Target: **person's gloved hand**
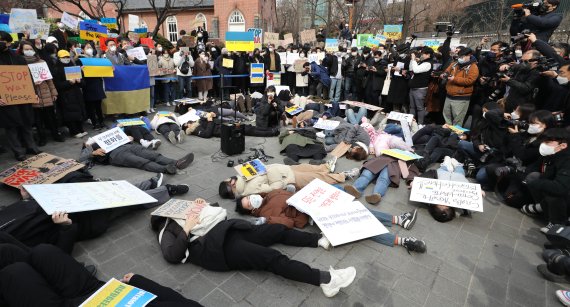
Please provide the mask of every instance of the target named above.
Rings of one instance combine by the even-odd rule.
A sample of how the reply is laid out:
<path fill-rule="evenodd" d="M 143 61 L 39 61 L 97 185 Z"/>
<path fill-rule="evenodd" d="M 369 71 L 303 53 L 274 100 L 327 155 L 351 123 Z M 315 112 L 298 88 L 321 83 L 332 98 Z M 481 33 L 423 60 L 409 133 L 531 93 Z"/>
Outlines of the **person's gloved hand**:
<path fill-rule="evenodd" d="M 254 219 L 252 222 L 253 225 L 261 225 L 266 224 L 267 220 L 265 217 L 261 217 Z"/>

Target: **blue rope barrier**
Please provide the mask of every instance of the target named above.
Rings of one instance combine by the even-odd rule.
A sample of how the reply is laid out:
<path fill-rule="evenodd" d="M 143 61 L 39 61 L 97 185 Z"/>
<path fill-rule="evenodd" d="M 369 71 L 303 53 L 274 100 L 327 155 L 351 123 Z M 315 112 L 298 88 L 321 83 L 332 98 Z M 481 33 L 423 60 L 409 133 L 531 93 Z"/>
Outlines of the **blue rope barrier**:
<path fill-rule="evenodd" d="M 191 76 L 192 78 L 192 80 L 207 79 L 219 78 L 222 76 L 220 75 L 213 75 L 209 76 Z M 224 75 L 224 78 L 238 78 L 249 77 L 249 75 L 247 74 L 242 74 L 240 75 Z M 170 80 L 178 80 L 177 77 L 155 77 L 155 80 L 161 81 Z"/>

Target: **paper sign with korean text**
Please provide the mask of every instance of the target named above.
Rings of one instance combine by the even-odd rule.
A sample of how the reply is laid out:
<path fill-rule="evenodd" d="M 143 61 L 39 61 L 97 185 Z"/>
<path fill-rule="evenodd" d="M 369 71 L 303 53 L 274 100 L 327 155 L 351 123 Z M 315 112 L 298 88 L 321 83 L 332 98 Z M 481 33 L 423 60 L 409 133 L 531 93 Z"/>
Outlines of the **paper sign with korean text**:
<path fill-rule="evenodd" d="M 203 208 L 210 205 L 206 201 L 202 199 L 191 200 L 171 199 L 151 213 L 152 216 L 159 216 L 166 217 L 174 219 L 179 219 L 186 220 L 187 213 L 191 213 L 195 215 L 199 216 Z"/>
<path fill-rule="evenodd" d="M 31 27 L 37 20 L 37 14 L 36 9 L 26 9 L 12 8 L 11 11 L 9 21 L 9 26 L 13 33 L 22 33 L 25 31 L 30 31 Z"/>
<path fill-rule="evenodd" d="M 399 112 L 393 111 L 388 114 L 387 118 L 392 120 L 399 121 L 403 119 L 404 119 L 410 124 L 411 124 L 413 119 L 413 115 Z"/>
<path fill-rule="evenodd" d="M 317 122 L 312 126 L 315 128 L 325 130 L 333 130 L 337 128 L 340 123 L 340 121 L 328 120 L 320 118 L 319 118 Z"/>
<path fill-rule="evenodd" d="M 402 32 L 403 26 L 401 25 L 384 25 L 384 30 L 383 35 L 390 39 L 397 40 L 402 38 Z"/>
<path fill-rule="evenodd" d="M 409 151 L 406 151 L 398 149 L 388 149 L 380 151 L 383 155 L 387 155 L 401 160 L 406 161 L 414 160 L 423 158 L 423 157 Z"/>
<path fill-rule="evenodd" d="M 250 73 L 250 82 L 256 84 L 263 83 L 264 79 L 265 72 L 264 71 L 264 63 L 251 63 L 250 66 L 251 66 Z"/>
<path fill-rule="evenodd" d="M 302 44 L 308 43 L 308 44 L 312 43 L 316 41 L 316 33 L 315 29 L 308 29 L 310 30 L 305 30 L 301 32 L 300 33 L 300 39 Z"/>
<path fill-rule="evenodd" d="M 9 105 L 35 103 L 37 103 L 37 98 L 29 68 L 27 65 L 0 65 L 0 97 Z"/>
<path fill-rule="evenodd" d="M 104 26 L 99 25 L 95 23 L 85 22 L 87 21 L 83 21 L 79 23 L 80 34 L 80 38 L 87 40 L 98 40 L 101 38 L 106 38 L 107 36 L 107 28 Z"/>
<path fill-rule="evenodd" d="M 256 177 L 267 173 L 266 166 L 259 159 L 255 159 L 238 165 L 234 167 L 237 173 L 241 176 L 247 181 Z"/>
<path fill-rule="evenodd" d="M 63 12 L 61 19 L 61 22 L 66 26 L 72 29 L 76 29 L 79 23 L 79 21 L 77 17 L 71 15 L 66 12 Z"/>
<path fill-rule="evenodd" d="M 345 104 L 350 105 L 354 107 L 362 107 L 372 111 L 381 111 L 383 108 L 376 106 L 368 104 L 362 102 L 354 101 L 350 101 L 347 100 L 339 102 L 341 104 Z"/>
<path fill-rule="evenodd" d="M 34 82 L 39 82 L 53 79 L 53 78 L 49 69 L 47 65 L 47 63 L 42 61 L 37 63 L 28 64 L 32 77 Z"/>
<path fill-rule="evenodd" d="M 339 44 L 339 40 L 337 39 L 333 39 L 327 38 L 325 41 L 325 50 L 327 51 L 334 52 L 338 51 Z"/>
<path fill-rule="evenodd" d="M 147 57 L 144 51 L 143 47 L 137 47 L 128 49 L 127 50 L 126 52 L 128 56 L 131 56 L 139 60 L 143 61 L 147 59 Z"/>
<path fill-rule="evenodd" d="M 47 184 L 55 182 L 63 177 L 70 172 L 81 169 L 84 165 L 71 159 L 67 159 L 46 153 L 40 153 L 5 170 L 0 173 L 0 182 L 10 186 L 18 188 L 23 184 Z"/>
<path fill-rule="evenodd" d="M 64 67 L 65 74 L 67 82 L 68 81 L 73 80 L 77 80 L 82 79 L 82 75 L 81 68 L 80 66 L 72 66 L 70 67 Z"/>
<path fill-rule="evenodd" d="M 48 38 L 50 29 L 50 24 L 45 23 L 43 20 L 37 20 L 37 21 L 33 23 L 30 30 L 29 31 L 30 39 L 41 38 L 39 39 L 44 39 L 44 40 Z"/>
<path fill-rule="evenodd" d="M 149 292 L 124 283 L 114 278 L 112 278 L 78 307 L 97 307 L 101 306 L 116 307 L 122 306 L 137 307 L 143 307 L 145 306 L 157 297 L 157 296 Z"/>
<path fill-rule="evenodd" d="M 128 137 L 119 127 L 115 127 L 115 128 L 108 130 L 93 137 L 95 141 L 99 146 L 101 148 L 107 153 L 108 153 L 122 145 L 129 143 L 131 141 Z"/>
<path fill-rule="evenodd" d="M 483 201 L 480 184 L 465 182 L 453 181 L 425 178 L 419 177 L 415 177 L 413 182 L 409 200 L 414 201 L 438 205 L 444 205 L 456 208 L 465 209 L 473 211 L 483 212 Z"/>
<path fill-rule="evenodd" d="M 347 193 L 330 185 L 319 179 L 314 180 L 287 200 L 287 204 L 294 207 L 300 211 L 310 215 L 334 247 L 343 244 L 387 233 L 388 231 L 370 211 L 358 201 L 354 201 L 354 197 Z"/>
<path fill-rule="evenodd" d="M 157 200 L 138 188 L 126 181 L 107 181 L 103 182 L 66 183 L 54 184 L 35 184 L 31 185 L 27 184 L 23 185 L 27 192 L 34 198 L 47 214 L 64 211 L 68 213 L 90 211 L 153 203 L 157 203 Z"/>
<path fill-rule="evenodd" d="M 263 30 L 260 28 L 250 28 L 249 27 L 248 32 L 253 32 L 254 34 L 254 48 L 262 49 Z"/>
<path fill-rule="evenodd" d="M 267 45 L 271 44 L 278 45 L 279 43 L 279 33 L 265 32 L 263 34 L 263 40 Z"/>

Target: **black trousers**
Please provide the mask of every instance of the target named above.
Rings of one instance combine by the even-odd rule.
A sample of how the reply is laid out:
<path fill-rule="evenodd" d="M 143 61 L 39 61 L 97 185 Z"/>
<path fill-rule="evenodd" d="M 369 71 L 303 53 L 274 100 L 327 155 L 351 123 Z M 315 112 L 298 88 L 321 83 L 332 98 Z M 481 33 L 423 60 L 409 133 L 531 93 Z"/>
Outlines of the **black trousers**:
<path fill-rule="evenodd" d="M 51 245 L 43 244 L 32 249 L 28 253 L 27 261 L 13 263 L 0 270 L 0 294 L 4 304 L 10 306 L 78 306 L 104 284 L 88 272 L 85 267 L 56 247 Z M 185 298 L 174 290 L 160 285 L 139 275 L 134 275 L 130 280 L 129 284 L 157 295 L 156 299 L 147 306 L 202 306 L 199 304 Z M 27 253 L 23 249 L 20 253 Z M 15 244 L 13 249 L 17 249 Z M 3 258 L 5 254 L 0 254 Z"/>
<path fill-rule="evenodd" d="M 178 124 L 172 123 L 166 123 L 160 125 L 157 130 L 159 133 L 165 137 L 168 137 L 168 133 L 172 131 L 174 132 L 176 136 L 180 133 L 180 127 Z"/>
<path fill-rule="evenodd" d="M 101 100 L 98 100 L 94 101 L 85 101 L 86 112 L 88 117 L 93 125 L 103 124 L 104 118 L 102 110 L 102 102 Z"/>
<path fill-rule="evenodd" d="M 123 145 L 109 153 L 110 164 L 116 166 L 130 167 L 144 170 L 152 172 L 158 172 L 165 173 L 167 165 L 176 163 L 176 160 L 165 157 L 158 153 L 150 149 L 145 148 L 140 145 Z"/>
<path fill-rule="evenodd" d="M 320 160 L 324 159 L 327 155 L 327 153 L 322 144 L 307 144 L 306 146 L 302 147 L 298 145 L 292 144 L 286 147 L 285 151 L 287 156 L 295 161 L 299 161 L 299 159 L 304 158 L 310 158 L 316 160 Z"/>
<path fill-rule="evenodd" d="M 205 124 L 207 125 L 203 126 L 204 122 L 201 122 L 199 126 L 192 132 L 192 136 L 193 135 L 203 138 L 210 138 L 214 135 L 215 125 L 216 125 L 214 121 L 206 121 Z"/>
<path fill-rule="evenodd" d="M 124 126 L 124 131 L 127 136 L 132 136 L 135 142 L 139 143 L 141 139 L 145 140 L 150 141 L 154 140 L 154 137 L 149 130 L 141 126 L 126 126 L 125 128 Z"/>
<path fill-rule="evenodd" d="M 65 124 L 68 128 L 71 136 L 73 136 L 80 133 L 83 133 L 84 131 L 82 123 L 82 121 L 66 121 Z"/>
<path fill-rule="evenodd" d="M 11 127 L 5 128 L 6 134 L 6 139 L 8 146 L 13 152 L 16 156 L 25 154 L 27 149 L 32 149 L 39 150 L 35 143 L 33 136 L 33 132 L 32 127 Z"/>
<path fill-rule="evenodd" d="M 569 212 L 569 204 L 568 197 L 558 197 L 549 195 L 540 189 L 535 187 L 532 180 L 527 185 L 531 195 L 535 203 L 540 203 L 544 213 L 543 213 L 548 222 L 555 224 L 559 224 L 564 225 L 568 222 Z"/>
<path fill-rule="evenodd" d="M 228 267 L 233 270 L 262 270 L 269 271 L 291 280 L 307 283 L 318 286 L 320 285 L 320 270 L 312 268 L 306 264 L 289 258 L 278 251 L 268 247 L 273 244 L 280 243 L 285 245 L 305 247 L 318 247 L 319 234 L 303 232 L 293 229 L 289 229 L 285 226 L 280 224 L 266 224 L 254 228 L 250 230 L 238 230 L 232 229 L 227 235 L 224 245 L 224 251 Z"/>
<path fill-rule="evenodd" d="M 48 131 L 55 137 L 58 133 L 57 124 L 54 107 L 52 106 L 50 107 L 34 108 L 34 112 L 35 124 L 37 128 L 38 136 L 39 140 L 45 142 L 47 137 L 46 136 Z"/>

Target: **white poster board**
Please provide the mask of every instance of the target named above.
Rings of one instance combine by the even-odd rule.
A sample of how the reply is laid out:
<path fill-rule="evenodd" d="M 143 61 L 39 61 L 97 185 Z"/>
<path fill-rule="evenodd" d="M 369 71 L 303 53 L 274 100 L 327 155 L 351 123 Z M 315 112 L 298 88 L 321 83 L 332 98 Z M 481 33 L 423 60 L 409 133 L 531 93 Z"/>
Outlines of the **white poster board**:
<path fill-rule="evenodd" d="M 296 60 L 298 60 L 300 58 L 299 53 L 288 52 L 286 56 L 286 63 L 284 64 L 290 65 L 294 65 Z"/>
<path fill-rule="evenodd" d="M 34 23 L 33 23 L 29 31 L 29 35 L 30 39 L 40 38 L 45 40 L 49 37 L 50 25 L 51 24 L 47 24 L 42 20 L 38 20 Z"/>
<path fill-rule="evenodd" d="M 115 127 L 115 128 L 108 130 L 93 137 L 96 143 L 107 153 L 108 153 L 122 145 L 129 143 L 131 141 L 128 137 L 119 127 Z"/>
<path fill-rule="evenodd" d="M 476 184 L 472 183 L 425 178 L 419 177 L 415 177 L 414 179 L 410 196 L 410 200 L 420 202 L 447 206 L 475 211 L 483 212 L 483 202 L 480 184 Z"/>
<path fill-rule="evenodd" d="M 341 104 L 345 104 L 350 105 L 354 107 L 362 107 L 368 110 L 373 111 L 381 111 L 383 108 L 376 106 L 372 105 L 357 101 L 352 101 L 347 100 L 339 102 Z"/>
<path fill-rule="evenodd" d="M 340 123 L 340 121 L 328 120 L 324 120 L 326 119 L 319 118 L 317 122 L 312 126 L 315 128 L 325 130 L 334 130 Z"/>
<path fill-rule="evenodd" d="M 296 208 L 300 211 L 304 212 L 311 216 L 334 247 L 343 244 L 379 235 L 389 231 L 372 214 L 365 206 L 358 201 L 353 201 L 354 197 L 347 193 L 330 185 L 319 179 L 314 180 L 287 200 L 287 204 Z"/>
<path fill-rule="evenodd" d="M 46 62 L 40 62 L 38 63 L 28 64 L 34 82 L 39 82 L 47 80 L 54 79 L 53 78 L 49 69 Z"/>
<path fill-rule="evenodd" d="M 89 182 L 83 183 L 45 184 L 27 185 L 22 185 L 26 190 L 38 203 L 44 210 L 49 215 L 57 211 L 64 211 L 69 213 L 89 211 L 114 208 L 135 205 L 151 203 L 157 202 L 157 200 L 128 182 L 122 181 Z"/>
<path fill-rule="evenodd" d="M 312 63 L 314 62 L 318 64 L 320 63 L 319 59 L 319 55 L 315 53 L 313 54 L 309 54 L 308 57 L 308 62 Z"/>
<path fill-rule="evenodd" d="M 134 15 L 128 14 L 128 29 L 129 31 L 133 31 L 137 28 L 139 28 L 139 17 L 136 15 Z"/>
<path fill-rule="evenodd" d="M 407 124 L 411 124 L 413 119 L 413 115 L 409 114 L 402 113 L 394 111 L 393 111 L 388 114 L 387 118 L 393 120 L 398 121 L 405 120 L 409 123 Z"/>
<path fill-rule="evenodd" d="M 66 26 L 72 29 L 76 29 L 79 24 L 79 19 L 73 16 L 72 16 L 66 12 L 63 12 L 61 19 L 61 22 Z"/>
<path fill-rule="evenodd" d="M 13 34 L 14 33 L 22 33 L 25 31 L 30 31 L 31 27 L 37 20 L 37 14 L 35 9 L 28 9 L 12 8 L 10 13 L 9 26 Z"/>
<path fill-rule="evenodd" d="M 144 51 L 143 47 L 138 47 L 134 48 L 128 49 L 127 50 L 126 52 L 128 56 L 131 56 L 139 60 L 143 61 L 147 59 L 147 57 Z"/>

